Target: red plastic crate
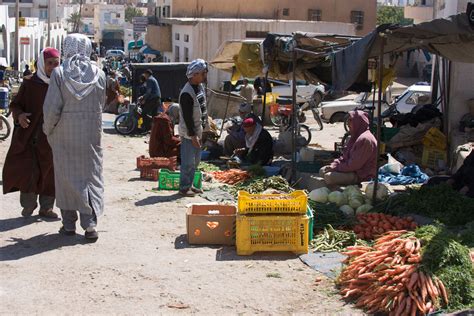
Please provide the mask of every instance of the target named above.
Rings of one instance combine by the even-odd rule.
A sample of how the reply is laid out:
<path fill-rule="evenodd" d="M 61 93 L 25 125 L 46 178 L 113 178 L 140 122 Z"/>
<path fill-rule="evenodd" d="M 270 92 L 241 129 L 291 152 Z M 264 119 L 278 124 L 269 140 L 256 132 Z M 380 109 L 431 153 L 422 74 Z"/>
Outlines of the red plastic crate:
<path fill-rule="evenodd" d="M 159 169 L 154 168 L 150 167 L 144 167 L 140 168 L 140 178 L 145 179 L 156 181 L 158 181 L 159 177 Z"/>
<path fill-rule="evenodd" d="M 144 167 L 156 169 L 165 169 L 176 170 L 177 162 L 177 157 L 165 158 L 167 157 L 156 157 L 150 158 L 143 155 L 138 157 L 137 158 L 137 168 L 141 170 Z"/>

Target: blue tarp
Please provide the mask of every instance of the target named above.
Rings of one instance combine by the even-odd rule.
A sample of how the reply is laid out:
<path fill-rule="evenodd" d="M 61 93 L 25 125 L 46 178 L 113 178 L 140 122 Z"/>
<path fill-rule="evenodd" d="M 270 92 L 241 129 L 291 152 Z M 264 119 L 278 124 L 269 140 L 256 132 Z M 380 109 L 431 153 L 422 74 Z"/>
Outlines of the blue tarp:
<path fill-rule="evenodd" d="M 157 55 L 157 56 L 161 55 L 161 52 L 153 49 L 148 46 L 144 46 L 144 48 L 140 50 L 143 54 L 148 54 Z"/>
<path fill-rule="evenodd" d="M 391 173 L 384 171 L 382 166 L 379 172 L 378 178 L 380 183 L 387 183 L 391 185 L 398 185 L 417 184 L 421 184 L 426 182 L 430 178 L 425 173 L 421 172 L 420 168 L 416 164 L 412 164 L 405 167 L 401 170 L 400 174 Z"/>

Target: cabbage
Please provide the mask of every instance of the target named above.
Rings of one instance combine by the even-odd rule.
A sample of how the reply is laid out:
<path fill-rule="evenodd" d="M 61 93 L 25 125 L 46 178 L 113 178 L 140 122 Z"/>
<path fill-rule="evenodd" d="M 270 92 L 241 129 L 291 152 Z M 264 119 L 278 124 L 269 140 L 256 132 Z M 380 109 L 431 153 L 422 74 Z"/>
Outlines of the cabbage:
<path fill-rule="evenodd" d="M 330 192 L 330 190 L 326 187 L 321 187 L 323 188 L 316 189 L 310 192 L 309 194 L 309 198 L 315 202 L 326 203 L 328 202 L 328 196 Z"/>
<path fill-rule="evenodd" d="M 339 210 L 343 212 L 346 216 L 354 216 L 355 214 L 354 209 L 348 205 L 344 205 L 342 206 L 341 206 Z"/>
<path fill-rule="evenodd" d="M 367 204 L 365 204 L 361 206 L 356 209 L 356 214 L 362 214 L 366 213 L 372 209 L 373 207 L 374 206 Z"/>
<path fill-rule="evenodd" d="M 383 183 L 378 183 L 376 197 L 377 200 L 385 200 L 388 196 L 390 192 L 389 190 L 389 186 L 387 184 Z M 374 183 L 369 183 L 366 188 L 365 193 L 368 198 L 372 199 L 373 195 L 374 185 Z"/>
<path fill-rule="evenodd" d="M 349 206 L 353 208 L 354 209 L 356 209 L 364 204 L 364 201 L 362 197 L 362 199 L 353 197 L 349 199 Z"/>
<path fill-rule="evenodd" d="M 353 194 L 361 194 L 361 192 L 358 187 L 359 186 L 352 185 L 345 187 L 344 193 L 345 193 L 349 196 Z"/>
<path fill-rule="evenodd" d="M 329 202 L 334 203 L 338 205 L 342 202 L 344 198 L 341 192 L 337 191 L 333 191 L 335 192 L 331 192 L 328 197 Z"/>

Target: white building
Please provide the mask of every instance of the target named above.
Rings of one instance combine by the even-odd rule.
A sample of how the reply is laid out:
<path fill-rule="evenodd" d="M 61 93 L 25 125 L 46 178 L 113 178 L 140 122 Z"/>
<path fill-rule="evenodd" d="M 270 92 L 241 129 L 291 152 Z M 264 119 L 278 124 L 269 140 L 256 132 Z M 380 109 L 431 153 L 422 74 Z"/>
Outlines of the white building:
<path fill-rule="evenodd" d="M 103 40 L 103 35 L 104 31 L 121 32 L 121 38 L 123 42 L 123 26 L 125 22 L 125 9 L 124 5 L 119 5 L 99 4 L 95 6 L 94 12 L 95 40 L 98 43 Z"/>
<path fill-rule="evenodd" d="M 48 46 L 48 24 L 44 21 L 37 18 L 25 18 L 25 26 L 20 27 L 18 36 L 19 40 L 19 50 L 18 54 L 19 66 L 21 70 L 25 64 L 33 63 L 42 49 Z M 13 64 L 15 57 L 15 18 L 8 16 L 9 7 L 0 4 L 0 28 L 1 32 L 0 41 L 0 57 L 5 57 L 9 65 Z M 67 33 L 62 23 L 51 23 L 50 34 L 50 47 L 61 49 L 62 43 Z"/>
<path fill-rule="evenodd" d="M 330 22 L 285 21 L 250 19 L 205 19 L 183 18 L 165 18 L 159 20 L 160 25 L 149 25 L 147 29 L 146 43 L 154 49 L 162 52 L 165 62 L 186 62 L 198 58 L 202 58 L 206 60 L 211 60 L 222 43 L 228 40 L 237 39 L 264 38 L 268 32 L 274 33 L 289 34 L 295 31 L 349 35 L 355 35 L 355 25 L 350 23 Z M 209 75 L 209 86 L 216 89 L 222 80 L 227 80 L 229 75 L 224 72 L 211 69 Z"/>

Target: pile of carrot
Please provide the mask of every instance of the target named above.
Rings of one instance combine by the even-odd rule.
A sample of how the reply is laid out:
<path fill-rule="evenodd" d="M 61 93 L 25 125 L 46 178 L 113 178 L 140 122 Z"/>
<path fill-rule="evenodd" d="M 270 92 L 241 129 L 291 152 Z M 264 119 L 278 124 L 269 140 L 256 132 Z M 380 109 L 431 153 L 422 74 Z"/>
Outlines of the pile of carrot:
<path fill-rule="evenodd" d="M 408 231 L 400 230 L 390 232 L 377 239 L 373 247 L 363 246 L 347 247 L 348 251 L 342 254 L 349 256 L 346 260 L 347 265 L 343 270 L 338 280 L 342 295 L 346 298 L 355 300 L 355 306 L 366 309 L 367 313 L 387 313 L 391 315 L 425 315 L 438 309 L 441 299 L 448 304 L 448 296 L 444 285 L 439 279 L 420 270 L 421 255 L 420 251 L 421 247 L 420 241 L 415 237 L 401 237 Z"/>
<path fill-rule="evenodd" d="M 211 173 L 214 178 L 215 179 L 220 182 L 233 185 L 246 180 L 250 178 L 250 174 L 246 171 L 238 169 L 230 169 L 228 170 L 220 171 L 216 171 Z"/>
<path fill-rule="evenodd" d="M 385 214 L 377 213 L 368 213 L 364 214 L 356 214 L 357 224 L 353 228 L 353 230 L 356 234 L 358 238 L 368 240 L 373 240 L 377 236 L 381 235 L 386 232 L 396 230 L 413 230 L 417 228 L 417 225 L 411 217 L 402 218 L 395 216 Z"/>

